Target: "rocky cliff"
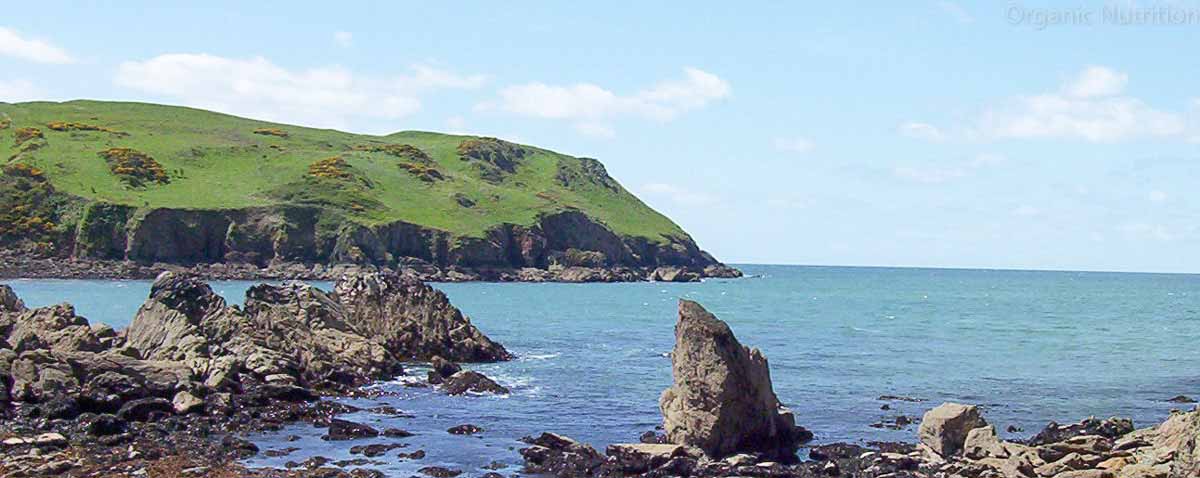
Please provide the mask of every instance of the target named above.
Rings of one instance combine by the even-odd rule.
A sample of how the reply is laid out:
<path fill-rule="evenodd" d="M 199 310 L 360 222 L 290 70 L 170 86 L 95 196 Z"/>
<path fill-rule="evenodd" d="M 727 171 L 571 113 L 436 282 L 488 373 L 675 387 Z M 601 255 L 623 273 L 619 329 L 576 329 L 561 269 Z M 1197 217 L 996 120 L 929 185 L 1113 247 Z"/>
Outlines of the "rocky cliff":
<path fill-rule="evenodd" d="M 550 276 L 567 280 L 695 280 L 701 277 L 739 275 L 702 251 L 685 231 L 625 190 L 596 159 L 574 157 L 494 138 L 403 132 L 381 137 L 258 122 L 204 111 L 156 105 L 79 101 L 63 103 L 0 104 L 0 114 L 7 118 L 13 141 L 0 141 L 0 249 L 31 256 L 92 262 L 183 265 L 227 264 L 244 269 L 296 264 L 325 266 L 347 264 L 380 268 L 485 269 L 560 271 L 566 268 L 635 271 L 595 275 L 581 271 Z M 13 276 L 45 269 L 41 263 L 1 270 L 0 274 Z M 511 277 L 524 280 L 545 276 L 531 272 Z"/>

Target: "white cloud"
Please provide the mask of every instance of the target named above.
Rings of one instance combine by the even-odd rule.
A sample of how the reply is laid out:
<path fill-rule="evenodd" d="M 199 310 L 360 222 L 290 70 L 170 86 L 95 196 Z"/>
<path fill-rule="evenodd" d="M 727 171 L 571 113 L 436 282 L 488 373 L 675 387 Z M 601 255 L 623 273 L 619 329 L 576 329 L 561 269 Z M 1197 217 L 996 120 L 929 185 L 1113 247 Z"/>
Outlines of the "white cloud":
<path fill-rule="evenodd" d="M 43 92 L 30 81 L 17 79 L 19 80 L 0 80 L 0 102 L 19 102 L 40 99 L 44 99 Z"/>
<path fill-rule="evenodd" d="M 784 152 L 803 154 L 811 152 L 815 145 L 810 139 L 802 137 L 796 137 L 792 138 L 776 138 L 774 143 L 777 150 Z"/>
<path fill-rule="evenodd" d="M 986 110 L 979 121 L 977 133 L 983 137 L 1003 139 L 1078 139 L 1090 142 L 1106 143 L 1148 138 L 1184 137 L 1187 133 L 1186 121 L 1180 114 L 1153 108 L 1140 99 L 1121 95 L 1129 76 L 1104 67 L 1093 66 L 1083 70 L 1059 92 L 1017 97 L 1000 106 Z"/>
<path fill-rule="evenodd" d="M 1160 190 L 1151 190 L 1147 195 L 1147 199 L 1153 202 L 1160 203 L 1166 201 L 1168 198 L 1168 194 Z"/>
<path fill-rule="evenodd" d="M 485 79 L 481 76 L 460 76 L 425 65 L 413 65 L 410 74 L 391 77 L 361 76 L 339 66 L 294 70 L 281 67 L 264 58 L 235 59 L 205 54 L 165 54 L 143 61 L 124 62 L 120 65 L 114 81 L 121 86 L 174 99 L 188 105 L 261 119 L 322 127 L 345 127 L 351 118 L 394 120 L 414 113 L 421 108 L 420 94 L 429 90 L 444 88 L 461 89 L 478 87 Z"/>
<path fill-rule="evenodd" d="M 901 134 L 907 137 L 933 142 L 940 142 L 946 140 L 946 135 L 937 127 L 928 123 L 914 122 L 908 122 L 900 125 L 899 130 Z"/>
<path fill-rule="evenodd" d="M 708 205 L 716 202 L 717 198 L 706 193 L 689 190 L 685 188 L 671 184 L 663 183 L 650 183 L 642 186 L 641 190 L 644 194 L 665 197 L 674 202 L 682 205 L 697 206 Z"/>
<path fill-rule="evenodd" d="M 1075 78 L 1062 89 L 1067 95 L 1078 98 L 1085 98 L 1111 96 L 1121 93 L 1124 89 L 1128 81 L 1128 74 L 1120 72 L 1101 66 L 1089 66 L 1077 74 Z"/>
<path fill-rule="evenodd" d="M 346 48 L 352 46 L 353 42 L 353 34 L 350 32 L 342 31 L 338 31 L 333 34 L 334 43 L 341 47 Z"/>
<path fill-rule="evenodd" d="M 64 50 L 43 40 L 24 38 L 17 31 L 0 26 L 0 56 L 7 56 L 40 63 L 61 64 L 73 63 L 75 60 Z"/>
<path fill-rule="evenodd" d="M 973 16 L 957 3 L 949 1 L 942 1 L 937 4 L 942 10 L 951 16 L 960 23 L 966 24 L 973 23 L 975 20 Z"/>
<path fill-rule="evenodd" d="M 898 166 L 893 169 L 893 174 L 900 178 L 912 181 L 929 184 L 938 184 L 961 178 L 967 176 L 967 172 L 959 168 L 923 168 L 911 166 Z"/>
<path fill-rule="evenodd" d="M 628 95 L 620 95 L 595 84 L 553 85 L 537 82 L 511 86 L 501 90 L 499 101 L 478 104 L 477 110 L 499 109 L 514 114 L 536 118 L 571 121 L 576 123 L 576 129 L 582 132 L 612 131 L 606 123 L 624 115 L 659 121 L 669 121 L 686 112 L 706 107 L 710 102 L 728 97 L 731 90 L 727 82 L 716 75 L 694 68 L 684 68 L 684 78 L 662 81 L 650 88 Z"/>

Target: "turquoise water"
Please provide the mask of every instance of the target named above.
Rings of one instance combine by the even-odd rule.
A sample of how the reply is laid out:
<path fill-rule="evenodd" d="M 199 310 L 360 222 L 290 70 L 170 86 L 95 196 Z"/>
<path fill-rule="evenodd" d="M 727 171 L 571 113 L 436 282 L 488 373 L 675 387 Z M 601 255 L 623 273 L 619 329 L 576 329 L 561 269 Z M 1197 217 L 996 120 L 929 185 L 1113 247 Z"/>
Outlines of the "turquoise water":
<path fill-rule="evenodd" d="M 914 440 L 915 429 L 881 430 L 869 425 L 900 413 L 915 417 L 943 400 L 982 404 L 986 418 L 1002 429 L 1012 424 L 1025 430 L 1011 435 L 1027 437 L 1050 420 L 1073 421 L 1091 415 L 1132 417 L 1139 426 L 1162 420 L 1173 406 L 1163 400 L 1181 394 L 1200 396 L 1200 275 L 766 266 L 743 266 L 750 278 L 689 284 L 634 283 L 628 284 L 436 284 L 483 330 L 521 356 L 514 362 L 475 367 L 513 389 L 508 397 L 453 397 L 391 383 L 379 385 L 398 391 L 401 396 L 350 402 L 365 407 L 384 402 L 415 414 L 417 418 L 387 418 L 364 413 L 351 418 L 416 432 L 405 452 L 425 448 L 428 458 L 408 464 L 391 459 L 381 468 L 402 475 L 432 463 L 458 467 L 477 475 L 481 466 L 495 460 L 517 464 L 516 437 L 545 430 L 557 431 L 597 444 L 632 440 L 658 423 L 657 398 L 670 381 L 669 359 L 677 297 L 695 299 L 729 323 L 742 342 L 762 349 L 770 361 L 777 394 L 822 441 Z M 82 315 L 117 326 L 126 325 L 148 292 L 148 281 L 26 281 L 8 281 L 30 306 L 70 300 Z M 315 453 L 339 459 L 351 456 L 319 440 L 320 430 L 299 426 L 258 438 L 264 447 L 302 446 L 304 450 L 280 459 L 255 458 L 253 464 L 277 465 Z M 219 282 L 213 287 L 236 304 L 250 282 Z M 450 436 L 445 428 L 469 422 L 487 429 L 480 437 Z M 926 400 L 918 403 L 893 402 L 891 411 L 880 410 L 879 395 L 902 395 Z M 281 442 L 289 433 L 302 436 L 295 444 Z"/>

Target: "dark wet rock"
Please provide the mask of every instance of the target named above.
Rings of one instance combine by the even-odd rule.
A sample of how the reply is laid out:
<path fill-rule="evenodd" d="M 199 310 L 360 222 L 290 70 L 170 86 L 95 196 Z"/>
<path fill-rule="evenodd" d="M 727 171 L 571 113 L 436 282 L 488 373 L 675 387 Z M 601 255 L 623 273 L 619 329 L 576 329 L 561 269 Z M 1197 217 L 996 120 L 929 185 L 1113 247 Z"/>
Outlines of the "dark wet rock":
<path fill-rule="evenodd" d="M 445 294 L 420 282 L 394 274 L 376 273 L 346 276 L 337 282 L 334 291 L 348 318 L 362 335 L 377 339 L 389 350 L 407 359 L 429 360 L 438 355 L 448 360 L 470 362 L 486 362 L 508 360 L 512 356 L 503 346 L 491 340 L 471 324 L 470 320 L 451 304 Z"/>
<path fill-rule="evenodd" d="M 504 475 L 502 475 L 496 472 L 488 472 L 481 475 L 481 478 L 504 478 Z"/>
<path fill-rule="evenodd" d="M 394 428 L 388 428 L 383 431 L 383 436 L 391 438 L 404 438 L 414 436 L 414 434 L 408 431 L 402 429 Z"/>
<path fill-rule="evenodd" d="M 369 445 L 362 445 L 351 447 L 350 452 L 352 454 L 361 454 L 367 457 L 376 457 L 381 456 L 394 449 L 401 448 L 406 445 L 400 444 L 371 444 Z"/>
<path fill-rule="evenodd" d="M 462 370 L 460 366 L 439 356 L 434 356 L 430 362 L 432 369 L 428 374 L 428 382 L 432 384 L 442 384 L 446 379 Z"/>
<path fill-rule="evenodd" d="M 240 458 L 245 458 L 253 456 L 259 452 L 259 448 L 251 442 L 242 438 L 231 435 L 226 435 L 221 442 L 222 447 L 226 450 L 231 452 L 236 456 Z"/>
<path fill-rule="evenodd" d="M 126 431 L 127 425 L 126 421 L 112 414 L 101 414 L 89 416 L 85 419 L 81 417 L 83 428 L 88 435 L 95 436 L 103 436 L 116 435 Z"/>
<path fill-rule="evenodd" d="M 121 406 L 117 414 L 117 417 L 128 422 L 135 422 L 146 421 L 167 416 L 173 413 L 174 409 L 171 402 L 165 399 L 159 398 L 145 398 L 128 402 Z"/>
<path fill-rule="evenodd" d="M 878 422 L 869 425 L 874 428 L 885 428 L 895 430 L 900 430 L 907 427 L 913 423 L 913 418 L 903 415 L 883 419 Z"/>
<path fill-rule="evenodd" d="M 649 444 L 663 444 L 668 443 L 666 435 L 653 431 L 649 431 L 642 433 L 639 437 L 639 442 Z"/>
<path fill-rule="evenodd" d="M 372 413 L 389 416 L 390 417 L 412 417 L 414 416 L 395 407 L 388 405 L 382 405 L 380 406 L 373 407 L 366 409 L 366 410 Z"/>
<path fill-rule="evenodd" d="M 500 385 L 491 379 L 481 373 L 474 371 L 460 371 L 445 379 L 443 387 L 447 394 L 454 395 L 461 395 L 469 392 L 478 393 L 507 394 L 511 392 L 508 389 Z"/>
<path fill-rule="evenodd" d="M 1059 424 L 1055 422 L 1051 422 L 1041 431 L 1030 440 L 1030 445 L 1036 446 L 1060 442 L 1077 436 L 1096 435 L 1111 439 L 1119 438 L 1135 430 L 1131 419 L 1114 417 L 1103 420 L 1091 417 L 1074 424 Z"/>
<path fill-rule="evenodd" d="M 1009 433 L 1018 433 L 1023 431 L 1023 429 L 1022 428 L 1015 425 L 1010 425 L 1006 427 L 1006 431 Z"/>
<path fill-rule="evenodd" d="M 333 418 L 329 422 L 329 427 L 326 434 L 320 438 L 329 441 L 339 441 L 377 437 L 380 433 L 370 426 L 340 419 Z"/>
<path fill-rule="evenodd" d="M 663 393 L 660 404 L 664 417 L 664 428 L 670 442 L 698 447 L 711 457 L 722 457 L 741 452 L 755 452 L 784 461 L 793 461 L 799 444 L 812 435 L 796 425 L 793 414 L 781 405 L 772 388 L 767 360 L 759 351 L 741 345 L 728 326 L 695 302 L 680 300 L 678 321 L 675 328 L 676 344 L 671 354 L 674 384 Z"/>
<path fill-rule="evenodd" d="M 417 460 L 422 459 L 426 456 L 426 452 L 423 450 L 418 450 L 408 453 L 397 453 L 397 458 L 413 460 Z"/>
<path fill-rule="evenodd" d="M 438 466 L 429 466 L 418 469 L 418 471 L 423 474 L 436 478 L 452 478 L 462 474 L 461 470 L 454 469 Z"/>
<path fill-rule="evenodd" d="M 290 454 L 301 449 L 297 447 L 287 447 L 281 449 L 267 450 L 262 452 L 265 456 L 272 457 L 278 457 L 290 455 Z"/>
<path fill-rule="evenodd" d="M 1166 400 L 1167 402 L 1174 403 L 1178 403 L 1187 404 L 1196 403 L 1196 400 L 1184 395 L 1178 395 Z"/>
<path fill-rule="evenodd" d="M 471 435 L 479 433 L 484 431 L 483 428 L 470 424 L 463 424 L 451 428 L 447 430 L 448 433 L 456 435 Z"/>
<path fill-rule="evenodd" d="M 925 401 L 924 399 L 904 396 L 890 395 L 881 395 L 876 399 L 882 401 L 896 401 L 916 403 Z"/>

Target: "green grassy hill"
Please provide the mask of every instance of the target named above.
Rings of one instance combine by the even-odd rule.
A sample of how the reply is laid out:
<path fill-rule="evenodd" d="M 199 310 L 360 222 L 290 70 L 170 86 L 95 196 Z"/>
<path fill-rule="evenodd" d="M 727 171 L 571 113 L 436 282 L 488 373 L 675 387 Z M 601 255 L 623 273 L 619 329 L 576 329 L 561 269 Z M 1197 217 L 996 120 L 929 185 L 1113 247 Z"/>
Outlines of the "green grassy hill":
<path fill-rule="evenodd" d="M 401 220 L 467 236 L 482 236 L 487 229 L 501 223 L 532 225 L 537 214 L 572 207 L 598 219 L 619 234 L 641 236 L 657 241 L 665 235 L 683 235 L 682 229 L 613 182 L 614 190 L 587 180 L 565 185 L 556 179 L 560 169 L 585 171 L 580 159 L 529 146 L 517 147 L 527 152 L 512 173 L 504 171 L 490 181 L 479 161 L 461 160 L 457 150 L 464 141 L 478 138 L 423 132 L 401 132 L 386 136 L 372 136 L 262 122 L 197 109 L 137 103 L 73 101 L 0 104 L 0 122 L 8 121 L 9 134 L 23 128 L 38 128 L 44 138 L 41 146 L 26 151 L 13 140 L 0 142 L 0 157 L 42 169 L 56 190 L 83 198 L 136 206 L 194 209 L 230 209 L 293 202 L 316 202 L 343 209 L 359 222 L 374 223 Z M 122 147 L 145 153 L 161 165 L 170 182 L 132 185 L 114 172 L 99 152 Z M 417 162 L 376 150 L 389 145 L 411 145 L 424 152 L 443 179 L 425 180 L 397 165 Z M 339 156 L 353 176 L 350 181 L 315 177 L 308 173 L 314 162 Z M 50 127 L 55 121 L 108 129 L 118 133 L 72 129 L 58 132 Z M 287 136 L 254 133 L 278 130 Z M 463 200 L 475 206 L 463 207 Z"/>
<path fill-rule="evenodd" d="M 0 242 L 35 242 L 50 250 L 74 243 L 74 236 L 114 235 L 134 236 L 138 220 L 153 211 L 243 211 L 267 208 L 314 211 L 331 238 L 348 224 L 369 228 L 404 223 L 459 241 L 492 237 L 499 227 L 538 227 L 546 216 L 573 210 L 621 238 L 642 266 L 656 264 L 637 248 L 678 245 L 676 255 L 697 255 L 690 237 L 668 218 L 651 209 L 613 180 L 598 161 L 489 138 L 410 131 L 383 136 L 361 135 L 251 120 L 192 108 L 125 102 L 74 101 L 0 104 L 0 204 Z M 547 238 L 551 247 L 588 249 L 586 236 L 570 232 Z M 97 211 L 112 211 L 115 206 L 119 215 L 96 218 Z M 83 231 L 81 227 L 100 223 L 109 229 Z M 225 243 L 236 239 L 231 225 Z"/>

